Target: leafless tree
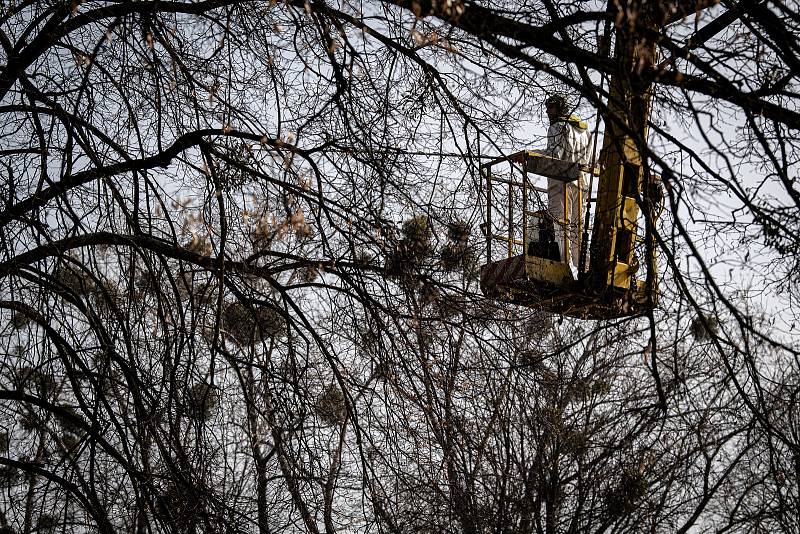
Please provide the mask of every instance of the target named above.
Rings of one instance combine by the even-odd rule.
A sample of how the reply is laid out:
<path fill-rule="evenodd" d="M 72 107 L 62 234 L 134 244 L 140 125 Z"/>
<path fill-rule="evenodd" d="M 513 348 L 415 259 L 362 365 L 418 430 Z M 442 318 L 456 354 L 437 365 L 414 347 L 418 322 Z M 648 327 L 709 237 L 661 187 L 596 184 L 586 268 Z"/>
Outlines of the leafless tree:
<path fill-rule="evenodd" d="M 467 532 L 795 532 L 800 526 L 800 366 L 796 334 L 798 223 L 798 9 L 779 1 L 703 2 L 483 2 L 408 0 L 361 2 L 286 1 L 4 2 L 0 5 L 0 168 L 4 204 L 0 210 L 0 414 L 0 532 Z M 570 92 L 577 112 L 601 115 L 600 130 L 632 128 L 609 99 L 608 79 L 640 89 L 653 97 L 647 137 L 629 130 L 664 187 L 664 215 L 648 232 L 658 247 L 660 306 L 648 316 L 609 321 L 579 321 L 485 299 L 479 289 L 484 195 L 478 167 L 485 158 L 541 144 L 542 102 L 549 91 Z"/>

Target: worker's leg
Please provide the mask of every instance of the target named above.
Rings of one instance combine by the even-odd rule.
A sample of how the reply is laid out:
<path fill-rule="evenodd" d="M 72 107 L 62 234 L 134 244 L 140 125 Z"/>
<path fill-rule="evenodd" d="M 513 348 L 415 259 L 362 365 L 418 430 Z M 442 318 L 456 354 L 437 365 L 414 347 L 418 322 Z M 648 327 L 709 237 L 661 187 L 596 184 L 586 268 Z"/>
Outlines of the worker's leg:
<path fill-rule="evenodd" d="M 563 261 L 564 255 L 564 228 L 561 222 L 564 218 L 564 183 L 553 179 L 548 179 L 548 210 L 553 219 L 555 241 L 559 248 L 561 261 Z"/>
<path fill-rule="evenodd" d="M 569 220 L 569 235 L 571 259 L 573 265 L 577 266 L 579 257 L 579 249 L 581 237 L 577 227 L 583 224 L 582 215 L 584 198 L 581 198 L 578 183 L 574 182 L 567 185 L 569 200 L 569 209 L 570 213 Z"/>

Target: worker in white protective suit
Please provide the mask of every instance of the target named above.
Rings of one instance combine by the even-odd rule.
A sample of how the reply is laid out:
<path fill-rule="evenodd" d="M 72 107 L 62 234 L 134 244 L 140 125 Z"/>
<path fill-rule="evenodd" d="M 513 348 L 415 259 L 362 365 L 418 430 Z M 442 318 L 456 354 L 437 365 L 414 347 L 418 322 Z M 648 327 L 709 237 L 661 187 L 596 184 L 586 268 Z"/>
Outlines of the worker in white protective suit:
<path fill-rule="evenodd" d="M 547 146 L 543 154 L 554 158 L 584 165 L 589 164 L 590 138 L 587 124 L 575 115 L 570 114 L 569 104 L 565 96 L 559 95 L 552 95 L 545 100 L 546 111 L 550 124 L 547 135 Z M 548 211 L 554 220 L 555 240 L 561 252 L 561 259 L 565 261 L 564 252 L 564 233 L 566 230 L 570 245 L 570 258 L 573 265 L 577 266 L 580 240 L 578 233 L 578 227 L 582 217 L 583 201 L 580 191 L 586 193 L 587 183 L 586 173 L 581 172 L 578 180 L 568 183 L 548 178 Z M 565 187 L 569 213 L 566 219 L 567 223 L 566 227 L 558 222 L 565 219 L 564 193 Z"/>

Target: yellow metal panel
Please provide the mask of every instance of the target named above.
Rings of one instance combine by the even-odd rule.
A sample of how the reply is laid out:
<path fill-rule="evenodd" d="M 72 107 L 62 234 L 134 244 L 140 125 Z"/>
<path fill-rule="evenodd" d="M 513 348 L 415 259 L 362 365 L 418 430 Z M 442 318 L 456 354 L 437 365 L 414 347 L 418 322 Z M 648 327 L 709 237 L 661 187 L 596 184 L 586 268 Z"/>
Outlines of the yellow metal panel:
<path fill-rule="evenodd" d="M 628 136 L 624 137 L 623 153 L 623 157 L 625 162 L 630 163 L 637 165 L 642 165 L 642 159 L 640 154 L 637 148 L 634 140 Z"/>
<path fill-rule="evenodd" d="M 623 202 L 622 217 L 619 223 L 619 227 L 620 227 L 635 233 L 637 226 L 637 220 L 639 212 L 639 208 L 635 199 L 628 197 L 623 197 Z"/>
<path fill-rule="evenodd" d="M 567 264 L 533 256 L 526 256 L 526 275 L 529 280 L 539 281 L 554 285 L 559 285 L 573 281 L 574 279 L 571 271 Z"/>
<path fill-rule="evenodd" d="M 614 269 L 613 278 L 613 286 L 625 289 L 630 287 L 631 282 L 631 278 L 628 265 L 618 261 Z"/>
<path fill-rule="evenodd" d="M 599 222 L 603 225 L 613 226 L 614 222 L 613 218 L 619 206 L 619 199 L 621 195 L 622 179 L 622 167 L 611 152 L 601 155 L 604 156 L 605 169 L 602 173 L 599 180 L 597 198 L 597 205 L 596 209 L 599 218 Z"/>

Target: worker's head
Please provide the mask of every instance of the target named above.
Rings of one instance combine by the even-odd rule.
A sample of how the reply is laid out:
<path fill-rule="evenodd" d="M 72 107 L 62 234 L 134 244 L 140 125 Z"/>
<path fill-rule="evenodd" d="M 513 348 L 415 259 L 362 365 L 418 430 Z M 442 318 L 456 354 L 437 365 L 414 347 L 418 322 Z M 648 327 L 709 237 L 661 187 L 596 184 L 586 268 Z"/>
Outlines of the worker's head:
<path fill-rule="evenodd" d="M 568 100 L 564 95 L 556 93 L 548 96 L 545 101 L 545 106 L 547 115 L 550 122 L 553 122 L 560 117 L 566 116 L 568 114 L 569 110 Z"/>

